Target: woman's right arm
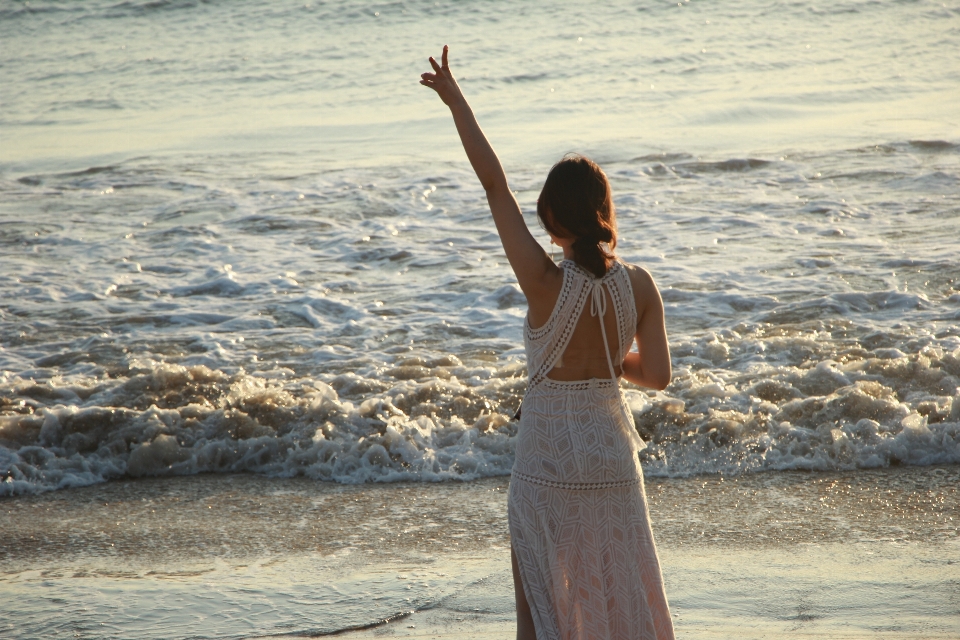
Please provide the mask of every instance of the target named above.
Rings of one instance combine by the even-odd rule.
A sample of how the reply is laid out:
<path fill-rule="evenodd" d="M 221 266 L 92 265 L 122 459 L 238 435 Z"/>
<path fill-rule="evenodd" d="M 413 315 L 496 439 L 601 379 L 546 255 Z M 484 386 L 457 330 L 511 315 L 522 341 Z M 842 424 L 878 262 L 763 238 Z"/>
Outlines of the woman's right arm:
<path fill-rule="evenodd" d="M 441 65 L 432 57 L 428 58 L 435 73 L 423 73 L 420 83 L 436 91 L 445 104 L 449 107 L 466 154 L 486 193 L 490 209 L 508 260 L 528 301 L 532 304 L 538 303 L 541 297 L 549 298 L 549 291 L 555 288 L 552 281 L 561 279 L 560 271 L 532 235 L 527 227 L 515 197 L 510 189 L 499 159 L 480 128 L 448 65 L 448 47 L 444 45 Z"/>
<path fill-rule="evenodd" d="M 645 269 L 630 267 L 630 273 L 638 315 L 638 322 L 636 336 L 639 352 L 628 353 L 622 365 L 623 377 L 640 386 L 661 390 L 665 389 L 670 382 L 672 375 L 671 359 L 665 325 L 663 303 L 658 289 L 651 275 Z"/>

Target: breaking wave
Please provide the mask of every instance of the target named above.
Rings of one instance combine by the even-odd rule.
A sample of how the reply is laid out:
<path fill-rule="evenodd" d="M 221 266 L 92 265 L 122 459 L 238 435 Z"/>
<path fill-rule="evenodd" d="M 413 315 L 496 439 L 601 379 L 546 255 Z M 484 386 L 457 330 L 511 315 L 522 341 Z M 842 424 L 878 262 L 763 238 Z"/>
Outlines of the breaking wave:
<path fill-rule="evenodd" d="M 509 420 L 526 386 L 526 370 L 520 362 L 469 367 L 452 355 L 433 359 L 399 358 L 373 379 L 352 373 L 294 380 L 220 371 L 203 366 L 162 364 L 120 380 L 98 380 L 87 384 L 15 379 L 3 387 L 0 406 L 0 496 L 93 484 L 113 478 L 245 471 L 283 477 L 300 476 L 341 483 L 462 480 L 510 474 L 518 423 Z M 674 346 L 675 378 L 665 392 L 648 392 L 625 385 L 638 430 L 649 446 L 640 454 L 648 476 L 665 476 L 783 470 L 839 470 L 906 464 L 918 465 L 960 463 L 960 339 L 933 339 L 911 353 L 891 336 L 866 349 L 860 342 L 845 345 L 825 335 L 838 326 L 791 333 L 767 324 L 748 330 L 722 332 Z"/>

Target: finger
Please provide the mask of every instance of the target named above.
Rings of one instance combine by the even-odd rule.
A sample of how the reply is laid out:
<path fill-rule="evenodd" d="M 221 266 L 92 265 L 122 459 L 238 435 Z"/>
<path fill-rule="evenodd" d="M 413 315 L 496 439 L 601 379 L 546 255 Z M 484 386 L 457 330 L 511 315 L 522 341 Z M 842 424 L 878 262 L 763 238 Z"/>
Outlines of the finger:
<path fill-rule="evenodd" d="M 435 92 L 439 94 L 440 94 L 440 92 L 436 85 L 434 83 L 430 83 L 425 81 L 420 81 L 420 84 L 429 88 Z"/>
<path fill-rule="evenodd" d="M 434 68 L 435 72 L 439 74 L 441 72 L 441 68 L 433 57 L 429 57 L 429 61 L 432 67 Z"/>
<path fill-rule="evenodd" d="M 442 68 L 448 68 L 448 46 L 444 44 L 442 54 Z"/>

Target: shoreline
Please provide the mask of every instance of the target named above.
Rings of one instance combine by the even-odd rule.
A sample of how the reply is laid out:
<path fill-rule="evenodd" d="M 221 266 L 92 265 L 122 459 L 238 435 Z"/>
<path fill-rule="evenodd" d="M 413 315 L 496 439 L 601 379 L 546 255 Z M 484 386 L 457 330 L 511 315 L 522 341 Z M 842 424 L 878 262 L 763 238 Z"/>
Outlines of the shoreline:
<path fill-rule="evenodd" d="M 462 483 L 375 485 L 330 485 L 302 479 L 274 479 L 250 475 L 207 475 L 118 481 L 75 490 L 0 499 L 4 535 L 0 540 L 0 594 L 16 605 L 0 634 L 16 637 L 17 625 L 54 615 L 48 599 L 55 594 L 67 619 L 76 614 L 91 623 L 108 614 L 113 604 L 101 594 L 124 593 L 133 620 L 150 620 L 170 606 L 163 629 L 141 631 L 135 637 L 186 637 L 203 629 L 209 637 L 316 637 L 333 633 L 348 638 L 405 637 L 503 638 L 514 634 L 513 593 L 505 512 L 508 477 Z M 909 467 L 841 473 L 787 472 L 725 478 L 647 479 L 647 494 L 678 637 L 704 639 L 731 637 L 946 638 L 960 634 L 956 565 L 960 565 L 960 538 L 955 514 L 960 513 L 960 467 Z M 415 613 L 364 629 L 346 630 L 409 611 Z M 85 621 L 81 638 L 120 637 L 100 634 Z"/>

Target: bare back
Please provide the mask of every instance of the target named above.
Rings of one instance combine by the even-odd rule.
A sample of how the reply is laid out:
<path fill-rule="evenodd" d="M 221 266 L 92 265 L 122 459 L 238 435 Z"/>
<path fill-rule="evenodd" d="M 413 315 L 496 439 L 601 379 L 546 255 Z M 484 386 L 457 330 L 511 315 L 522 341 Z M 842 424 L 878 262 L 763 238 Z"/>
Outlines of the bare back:
<path fill-rule="evenodd" d="M 566 260 L 560 264 L 562 283 L 546 323 L 535 329 L 528 322 L 524 340 L 529 349 L 528 362 L 532 386 L 545 378 L 568 381 L 619 377 L 621 364 L 633 341 L 637 324 L 636 304 L 628 270 L 622 263 L 615 262 L 604 277 L 598 279 L 571 260 Z"/>
<path fill-rule="evenodd" d="M 593 378 L 610 378 L 609 370 L 599 318 L 591 314 L 589 308 L 584 308 L 580 315 L 568 344 L 561 357 L 546 376 L 551 379 L 565 381 L 587 380 Z M 603 319 L 606 336 L 618 336 L 617 320 L 613 313 L 606 313 Z M 622 373 L 621 363 L 616 359 L 616 353 L 612 353 L 615 374 L 619 377 Z M 604 290 L 603 294 L 606 298 L 607 308 L 612 310 L 613 304 L 609 291 Z"/>
<path fill-rule="evenodd" d="M 608 286 L 602 286 L 605 309 L 602 332 L 600 316 L 591 312 L 591 304 L 583 304 L 566 345 L 555 364 L 544 377 L 560 381 L 570 381 L 611 378 L 603 336 L 606 332 L 615 376 L 622 376 L 644 386 L 662 388 L 669 379 L 669 354 L 663 322 L 662 302 L 655 284 L 649 274 L 641 268 L 631 265 L 620 264 L 617 268 L 626 269 L 628 288 L 620 285 L 618 300 L 613 297 Z M 564 268 L 556 268 L 556 279 L 530 298 L 529 328 L 538 333 L 549 323 L 556 324 L 555 317 L 563 303 L 561 299 L 565 282 Z M 628 353 L 634 338 L 645 357 L 646 373 L 642 372 L 640 353 Z M 625 310 L 628 295 L 636 315 Z M 631 319 L 631 326 L 624 326 L 624 313 Z M 581 275 L 592 276 L 579 267 L 575 268 Z"/>

